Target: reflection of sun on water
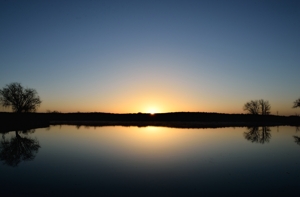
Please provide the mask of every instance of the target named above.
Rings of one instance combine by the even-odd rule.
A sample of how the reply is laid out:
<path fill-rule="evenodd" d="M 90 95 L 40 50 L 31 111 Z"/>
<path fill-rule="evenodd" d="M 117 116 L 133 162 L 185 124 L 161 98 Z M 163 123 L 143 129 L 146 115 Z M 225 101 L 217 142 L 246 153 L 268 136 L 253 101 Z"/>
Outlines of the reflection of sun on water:
<path fill-rule="evenodd" d="M 143 131 L 154 133 L 155 132 L 159 132 L 160 128 L 161 127 L 150 126 L 149 126 L 145 127 L 145 129 Z"/>

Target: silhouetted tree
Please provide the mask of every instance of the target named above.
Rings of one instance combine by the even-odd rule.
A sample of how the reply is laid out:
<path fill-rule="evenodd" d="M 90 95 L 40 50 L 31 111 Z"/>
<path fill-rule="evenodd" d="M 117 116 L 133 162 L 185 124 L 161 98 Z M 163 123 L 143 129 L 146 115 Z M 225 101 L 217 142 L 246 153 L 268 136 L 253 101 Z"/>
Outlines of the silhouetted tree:
<path fill-rule="evenodd" d="M 300 107 L 300 98 L 295 101 L 294 102 L 293 108 L 295 108 Z"/>
<path fill-rule="evenodd" d="M 261 143 L 269 142 L 271 138 L 271 134 L 270 131 L 271 131 L 269 127 L 264 126 L 260 131 L 259 128 L 260 127 L 250 127 L 246 128 L 249 130 L 246 132 L 244 132 L 244 137 L 248 140 L 252 142 Z"/>
<path fill-rule="evenodd" d="M 245 103 L 244 107 L 243 108 L 244 111 L 247 111 L 251 114 L 259 114 L 259 105 L 258 101 L 254 101 L 252 100 L 249 102 Z"/>
<path fill-rule="evenodd" d="M 5 134 L 2 135 L 2 139 L 0 142 L 0 160 L 4 160 L 4 164 L 15 167 L 16 166 L 22 161 L 26 161 L 33 160 L 40 147 L 39 143 L 36 138 L 35 140 L 25 136 L 23 137 L 19 134 L 21 133 L 26 134 L 35 132 L 33 131 L 35 130 L 25 130 L 21 132 L 19 131 L 15 131 L 15 137 L 10 138 L 9 140 L 5 138 Z"/>
<path fill-rule="evenodd" d="M 258 100 L 252 100 L 249 102 L 245 103 L 243 109 L 245 111 L 249 111 L 247 112 L 251 114 L 258 115 L 256 114 L 266 115 L 270 114 L 270 111 L 271 107 L 268 101 L 266 101 L 262 99 Z"/>
<path fill-rule="evenodd" d="M 261 114 L 262 115 L 269 115 L 270 113 L 271 106 L 270 106 L 269 102 L 262 99 L 261 99 L 258 101 L 259 103 Z"/>
<path fill-rule="evenodd" d="M 28 88 L 23 88 L 20 83 L 12 83 L 7 85 L 2 89 L 0 89 L 0 104 L 4 107 L 12 107 L 12 111 L 20 113 L 21 112 L 32 112 L 36 111 L 36 108 L 40 106 L 41 102 L 41 101 L 36 91 L 36 90 Z"/>

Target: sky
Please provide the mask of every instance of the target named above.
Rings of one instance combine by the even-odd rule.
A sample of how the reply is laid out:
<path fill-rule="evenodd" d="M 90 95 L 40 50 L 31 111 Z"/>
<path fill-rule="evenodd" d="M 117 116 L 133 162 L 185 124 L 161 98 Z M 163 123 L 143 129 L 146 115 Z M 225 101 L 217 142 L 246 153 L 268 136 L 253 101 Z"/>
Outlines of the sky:
<path fill-rule="evenodd" d="M 293 102 L 300 97 L 300 0 L 256 0 L 246 1 L 218 0 L 201 1 L 177 0 L 109 1 L 94 0 L 86 1 L 72 0 L 68 1 L 52 0 L 46 1 L 0 0 L 0 89 L 11 82 L 19 82 L 25 87 L 35 89 L 43 102 L 37 112 L 55 111 L 66 112 L 100 112 L 121 113 L 154 112 L 158 113 L 183 111 L 192 112 L 243 113 L 243 105 L 250 100 L 262 99 L 270 101 L 272 114 L 287 115 L 300 114 L 300 109 L 292 109 Z M 0 107 L 0 111 L 5 111 L 10 109 Z"/>

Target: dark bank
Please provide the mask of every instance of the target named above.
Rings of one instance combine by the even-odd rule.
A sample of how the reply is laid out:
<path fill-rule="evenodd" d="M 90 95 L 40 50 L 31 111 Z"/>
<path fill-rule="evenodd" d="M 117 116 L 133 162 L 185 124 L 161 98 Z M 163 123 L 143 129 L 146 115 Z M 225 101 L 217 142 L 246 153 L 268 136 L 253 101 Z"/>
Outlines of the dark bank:
<path fill-rule="evenodd" d="M 28 129 L 46 127 L 53 125 L 62 125 L 66 124 L 73 125 L 111 126 L 163 126 L 179 128 L 211 128 L 233 126 L 280 126 L 284 125 L 295 126 L 299 125 L 300 121 L 300 116 L 286 116 L 264 115 L 238 114 L 205 113 L 203 112 L 181 112 L 163 113 L 153 114 L 143 113 L 123 114 L 101 113 L 8 113 L 2 112 L 0 114 L 1 124 L 0 128 L 1 132 L 13 130 Z"/>

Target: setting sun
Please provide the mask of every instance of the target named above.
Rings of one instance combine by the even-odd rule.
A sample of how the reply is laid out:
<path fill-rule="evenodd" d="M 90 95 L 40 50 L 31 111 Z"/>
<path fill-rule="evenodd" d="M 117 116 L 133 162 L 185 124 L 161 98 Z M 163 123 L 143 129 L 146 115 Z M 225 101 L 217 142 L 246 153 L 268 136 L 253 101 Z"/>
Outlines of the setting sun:
<path fill-rule="evenodd" d="M 147 110 L 146 113 L 149 113 L 153 115 L 153 114 L 158 113 L 158 110 L 154 108 L 151 108 Z"/>

